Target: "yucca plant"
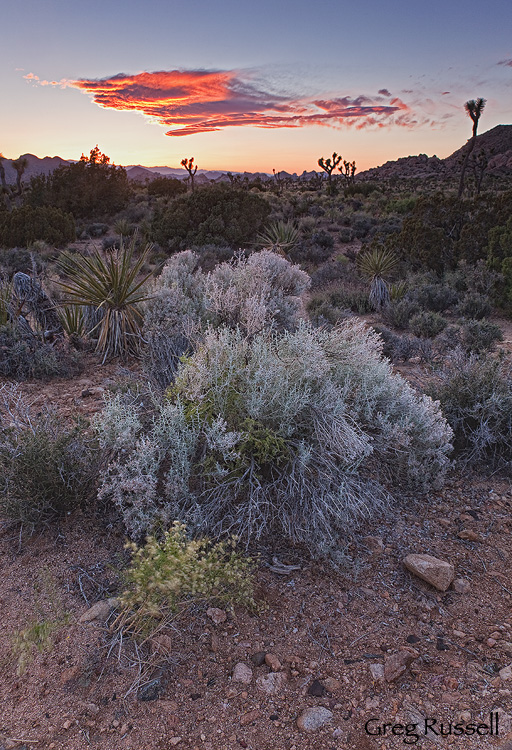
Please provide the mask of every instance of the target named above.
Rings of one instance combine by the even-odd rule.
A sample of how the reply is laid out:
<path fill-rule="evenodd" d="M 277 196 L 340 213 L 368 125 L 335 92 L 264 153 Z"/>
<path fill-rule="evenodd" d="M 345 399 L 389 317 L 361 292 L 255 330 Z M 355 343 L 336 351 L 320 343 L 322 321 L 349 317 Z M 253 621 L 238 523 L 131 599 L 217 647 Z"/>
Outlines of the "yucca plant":
<path fill-rule="evenodd" d="M 91 308 L 100 315 L 99 321 L 89 333 L 97 333 L 98 338 L 96 350 L 103 355 L 103 364 L 107 359 L 117 356 L 124 358 L 129 354 L 137 354 L 140 346 L 143 316 L 139 305 L 149 297 L 144 293 L 143 288 L 151 273 L 138 280 L 139 273 L 152 249 L 152 245 L 146 245 L 138 259 L 134 258 L 136 236 L 126 248 L 122 239 L 119 249 L 105 256 L 97 251 L 90 257 L 63 255 L 59 262 L 60 269 L 70 278 L 68 282 L 59 282 L 65 293 L 64 304 L 80 307 Z"/>
<path fill-rule="evenodd" d="M 87 329 L 85 309 L 81 306 L 75 305 L 64 305 L 58 309 L 58 317 L 64 331 L 67 335 L 81 338 L 85 337 L 87 333 Z"/>
<path fill-rule="evenodd" d="M 369 296 L 369 300 L 372 306 L 378 310 L 388 305 L 390 301 L 390 294 L 388 286 L 383 276 L 390 274 L 396 267 L 398 260 L 394 253 L 382 248 L 375 248 L 360 255 L 357 262 L 360 271 L 371 279 Z"/>
<path fill-rule="evenodd" d="M 114 225 L 114 232 L 122 237 L 126 237 L 130 236 L 133 232 L 133 227 L 127 219 L 119 219 Z"/>
<path fill-rule="evenodd" d="M 256 245 L 260 248 L 277 252 L 284 255 L 291 250 L 298 244 L 300 237 L 300 231 L 292 222 L 279 220 L 271 223 L 268 228 L 257 236 Z"/>

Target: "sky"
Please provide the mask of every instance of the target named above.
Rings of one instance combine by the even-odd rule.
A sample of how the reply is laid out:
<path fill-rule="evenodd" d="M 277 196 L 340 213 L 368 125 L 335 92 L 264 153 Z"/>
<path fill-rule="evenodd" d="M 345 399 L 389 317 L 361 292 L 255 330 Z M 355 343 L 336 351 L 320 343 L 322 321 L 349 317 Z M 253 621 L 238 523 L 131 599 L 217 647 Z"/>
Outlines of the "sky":
<path fill-rule="evenodd" d="M 19 0 L 3 3 L 0 53 L 0 151 L 9 159 L 24 153 L 77 159 L 96 145 L 117 164 L 178 167 L 182 159 L 193 157 L 199 168 L 237 171 L 290 172 L 317 169 L 318 158 L 337 153 L 363 170 L 400 157 L 422 153 L 446 158 L 471 136 L 471 122 L 464 110 L 465 101 L 483 96 L 487 101 L 478 132 L 512 122 L 512 0 L 386 0 L 257 0 L 143 0 L 86 0 Z"/>

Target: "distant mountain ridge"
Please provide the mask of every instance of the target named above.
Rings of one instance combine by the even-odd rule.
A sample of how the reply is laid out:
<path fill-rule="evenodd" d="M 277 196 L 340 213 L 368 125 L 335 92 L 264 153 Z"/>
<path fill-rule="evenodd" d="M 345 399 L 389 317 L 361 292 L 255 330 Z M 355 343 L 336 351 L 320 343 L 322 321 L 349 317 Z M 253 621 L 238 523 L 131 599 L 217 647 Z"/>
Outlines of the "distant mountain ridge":
<path fill-rule="evenodd" d="M 356 174 L 357 179 L 370 180 L 397 178 L 401 179 L 436 177 L 442 179 L 450 176 L 458 170 L 469 145 L 469 141 L 445 159 L 440 159 L 436 156 L 429 157 L 425 154 L 403 157 Z M 489 159 L 489 173 L 512 174 L 512 125 L 499 125 L 477 136 L 474 154 L 484 151 Z M 142 182 L 160 177 L 174 177 L 181 180 L 189 178 L 185 169 L 165 166 L 146 167 L 142 165 L 129 165 L 125 167 L 129 179 Z M 40 158 L 32 154 L 22 154 L 28 164 L 23 176 L 23 182 L 28 182 L 31 177 L 41 174 L 49 174 L 60 166 L 75 163 L 57 156 Z M 198 169 L 195 179 L 197 184 L 229 182 L 228 171 Z M 274 179 L 273 175 L 261 172 L 231 172 L 250 181 L 257 179 L 265 181 Z M 12 166 L 12 160 L 3 159 L 7 184 L 16 183 L 16 172 Z M 299 180 L 299 175 L 281 170 L 278 175 L 284 179 Z M 320 173 L 313 170 L 303 172 L 300 177 L 306 179 Z"/>

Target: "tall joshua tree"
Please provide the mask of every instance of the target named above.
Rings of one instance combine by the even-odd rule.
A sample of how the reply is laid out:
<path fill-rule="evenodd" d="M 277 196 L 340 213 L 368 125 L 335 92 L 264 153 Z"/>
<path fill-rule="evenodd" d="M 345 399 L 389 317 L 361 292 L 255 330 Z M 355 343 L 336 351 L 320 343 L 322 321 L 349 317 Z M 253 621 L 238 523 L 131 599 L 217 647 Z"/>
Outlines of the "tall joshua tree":
<path fill-rule="evenodd" d="M 334 152 L 331 160 L 331 157 L 324 159 L 322 156 L 318 161 L 318 165 L 327 173 L 328 183 L 328 192 L 332 195 L 335 191 L 334 184 L 332 178 L 332 174 L 336 167 L 341 163 L 342 157 L 335 152 Z"/>
<path fill-rule="evenodd" d="M 464 182 L 465 174 L 469 161 L 469 159 L 474 148 L 476 142 L 478 123 L 487 101 L 481 97 L 475 100 L 470 100 L 465 103 L 465 111 L 471 119 L 473 124 L 472 133 L 462 167 L 459 185 L 458 198 L 461 198 L 464 188 Z"/>
<path fill-rule="evenodd" d="M 194 157 L 188 159 L 184 158 L 181 162 L 181 165 L 185 168 L 188 173 L 190 177 L 191 191 L 194 192 L 194 177 L 197 171 L 197 165 L 193 166 L 194 158 Z"/>

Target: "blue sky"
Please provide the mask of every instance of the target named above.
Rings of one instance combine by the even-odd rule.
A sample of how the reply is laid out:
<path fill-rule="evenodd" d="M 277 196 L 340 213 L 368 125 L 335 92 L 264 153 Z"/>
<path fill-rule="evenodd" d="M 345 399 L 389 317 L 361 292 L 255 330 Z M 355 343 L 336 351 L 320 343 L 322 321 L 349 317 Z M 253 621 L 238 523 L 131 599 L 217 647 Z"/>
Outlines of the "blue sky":
<path fill-rule="evenodd" d="M 472 129 L 463 108 L 465 100 L 482 96 L 488 100 L 479 131 L 512 122 L 512 6 L 510 0 L 422 2 L 362 0 L 356 4 L 342 1 L 263 0 L 257 4 L 231 0 L 177 2 L 93 0 L 89 2 L 20 0 L 3 11 L 3 41 L 0 51 L 2 108 L 0 150 L 11 159 L 25 152 L 74 158 L 98 144 L 116 163 L 177 164 L 187 155 L 204 168 L 299 171 L 315 168 L 318 157 L 336 151 L 364 168 L 416 152 L 446 156 L 465 142 Z M 163 100 L 155 108 L 155 90 Z M 118 86 L 121 73 L 125 76 L 123 87 Z"/>

